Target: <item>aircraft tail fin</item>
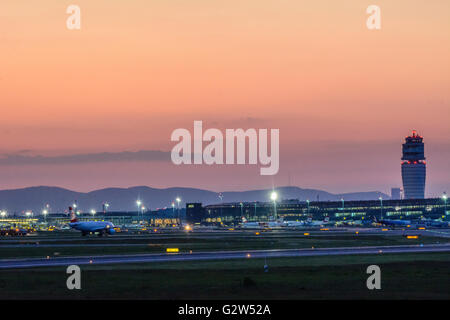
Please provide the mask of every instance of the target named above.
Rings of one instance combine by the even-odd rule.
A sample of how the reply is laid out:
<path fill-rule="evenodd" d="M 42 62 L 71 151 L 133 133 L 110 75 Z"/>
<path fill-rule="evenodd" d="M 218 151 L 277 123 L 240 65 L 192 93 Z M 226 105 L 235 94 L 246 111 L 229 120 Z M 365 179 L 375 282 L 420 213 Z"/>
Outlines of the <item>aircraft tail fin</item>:
<path fill-rule="evenodd" d="M 69 207 L 70 221 L 72 223 L 77 222 L 78 220 L 76 216 L 76 214 L 73 210 L 72 207 Z"/>

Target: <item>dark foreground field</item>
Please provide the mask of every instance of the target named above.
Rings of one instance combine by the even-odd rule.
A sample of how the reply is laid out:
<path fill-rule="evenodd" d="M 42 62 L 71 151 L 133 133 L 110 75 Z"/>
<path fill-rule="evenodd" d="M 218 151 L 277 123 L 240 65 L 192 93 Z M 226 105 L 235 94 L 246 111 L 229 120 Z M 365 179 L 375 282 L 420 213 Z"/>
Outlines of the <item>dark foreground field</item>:
<path fill-rule="evenodd" d="M 179 262 L 105 266 L 82 266 L 82 290 L 67 290 L 66 285 L 67 276 L 65 267 L 12 270 L 0 271 L 0 299 L 191 299 L 449 299 L 450 253 L 422 253 L 420 254 L 400 254 L 384 255 L 294 258 L 283 258 L 268 260 L 269 270 L 266 274 L 263 269 L 264 260 L 254 259 L 221 261 Z M 381 290 L 368 290 L 366 286 L 366 267 L 374 263 L 381 267 Z"/>

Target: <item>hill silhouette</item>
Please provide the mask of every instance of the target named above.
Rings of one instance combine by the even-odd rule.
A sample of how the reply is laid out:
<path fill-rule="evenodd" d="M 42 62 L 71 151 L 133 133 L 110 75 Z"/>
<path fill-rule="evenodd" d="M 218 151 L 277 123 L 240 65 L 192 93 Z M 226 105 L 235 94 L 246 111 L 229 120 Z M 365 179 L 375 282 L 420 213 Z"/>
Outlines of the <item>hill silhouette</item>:
<path fill-rule="evenodd" d="M 182 201 L 179 206 L 184 207 L 186 202 L 200 202 L 204 204 L 220 203 L 219 193 L 201 189 L 176 187 L 172 188 L 161 189 L 144 186 L 139 186 L 127 188 L 107 188 L 84 193 L 57 187 L 38 186 L 20 189 L 6 190 L 0 190 L 0 210 L 6 210 L 10 213 L 19 214 L 31 209 L 35 214 L 41 213 L 46 204 L 50 204 L 50 212 L 63 212 L 70 205 L 76 202 L 79 209 L 86 212 L 92 209 L 100 211 L 104 202 L 108 202 L 110 211 L 136 211 L 136 200 L 140 199 L 145 207 L 153 209 L 169 207 L 176 197 L 180 197 Z M 298 199 L 304 201 L 308 199 L 312 201 L 338 201 L 342 198 L 346 200 L 376 200 L 381 196 L 385 199 L 390 199 L 387 195 L 376 191 L 372 192 L 366 192 L 335 194 L 320 190 L 310 189 L 304 189 L 297 187 L 278 187 L 279 199 Z M 222 192 L 224 202 L 268 201 L 271 189 L 257 190 L 230 192 Z"/>

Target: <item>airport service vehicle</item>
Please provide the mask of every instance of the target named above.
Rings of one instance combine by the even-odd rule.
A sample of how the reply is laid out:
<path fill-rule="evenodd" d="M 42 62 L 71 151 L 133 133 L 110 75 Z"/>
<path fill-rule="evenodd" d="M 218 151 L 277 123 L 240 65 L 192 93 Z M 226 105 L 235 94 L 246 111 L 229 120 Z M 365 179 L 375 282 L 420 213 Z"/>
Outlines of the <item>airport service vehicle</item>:
<path fill-rule="evenodd" d="M 4 228 L 0 229 L 0 236 L 24 236 L 28 234 L 28 230 L 27 229 L 19 228 Z"/>
<path fill-rule="evenodd" d="M 193 225 L 188 224 L 184 223 L 182 223 L 180 227 L 183 230 L 187 232 L 193 232 Z"/>
<path fill-rule="evenodd" d="M 147 231 L 147 226 L 142 224 L 124 224 L 123 226 L 122 224 L 122 229 L 125 229 L 129 231 Z"/>
<path fill-rule="evenodd" d="M 69 207 L 70 218 L 71 218 L 69 225 L 72 229 L 78 230 L 82 232 L 82 236 L 85 236 L 90 233 L 98 233 L 98 236 L 108 235 L 107 234 L 111 235 L 115 233 L 115 231 L 113 223 L 106 221 L 91 221 L 79 222 L 74 211 L 73 211 L 72 207 Z"/>

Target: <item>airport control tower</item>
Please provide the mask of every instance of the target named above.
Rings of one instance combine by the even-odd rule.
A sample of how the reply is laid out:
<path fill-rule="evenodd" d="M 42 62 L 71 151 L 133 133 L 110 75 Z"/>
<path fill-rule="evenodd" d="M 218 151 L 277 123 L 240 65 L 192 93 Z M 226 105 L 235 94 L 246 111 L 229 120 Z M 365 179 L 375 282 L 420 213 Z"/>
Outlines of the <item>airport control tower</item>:
<path fill-rule="evenodd" d="M 408 136 L 405 138 L 405 142 L 402 146 L 403 155 L 401 164 L 404 195 L 404 199 L 423 199 L 425 194 L 426 169 L 426 165 L 424 153 L 424 148 L 423 137 L 418 135 L 416 131 L 412 131 L 412 136 Z"/>

